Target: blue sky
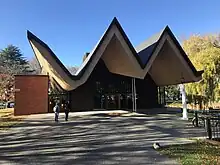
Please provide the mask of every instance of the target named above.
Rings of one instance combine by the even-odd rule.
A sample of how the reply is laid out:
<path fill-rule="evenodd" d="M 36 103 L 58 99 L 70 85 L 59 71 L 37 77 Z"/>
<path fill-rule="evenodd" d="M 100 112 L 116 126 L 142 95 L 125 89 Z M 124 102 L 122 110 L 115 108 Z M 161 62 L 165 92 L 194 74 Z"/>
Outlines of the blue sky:
<path fill-rule="evenodd" d="M 82 57 L 85 52 L 89 52 L 95 45 L 114 17 L 117 17 L 120 23 L 134 46 L 137 45 L 162 29 L 168 24 L 179 40 L 186 38 L 193 34 L 220 33 L 220 0 L 143 0 L 0 0 L 0 50 L 10 44 L 17 45 L 23 53 L 25 57 L 30 58 L 34 55 L 26 37 L 26 29 L 32 32 L 49 45 L 50 47 L 65 65 L 79 66 L 82 61 Z"/>

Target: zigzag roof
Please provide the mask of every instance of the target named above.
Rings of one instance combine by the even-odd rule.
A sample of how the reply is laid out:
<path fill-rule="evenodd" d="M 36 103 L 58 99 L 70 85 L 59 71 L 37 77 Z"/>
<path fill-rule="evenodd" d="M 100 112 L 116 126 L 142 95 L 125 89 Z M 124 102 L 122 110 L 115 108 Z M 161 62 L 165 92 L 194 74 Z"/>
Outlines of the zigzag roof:
<path fill-rule="evenodd" d="M 110 25 L 102 37 L 75 74 L 73 76 L 57 57 L 47 44 L 46 44 L 33 34 L 29 31 L 27 31 L 27 35 L 28 39 L 37 58 L 44 71 L 48 73 L 52 78 L 58 82 L 61 87 L 65 90 L 72 90 L 76 88 L 86 82 L 92 71 L 98 62 L 100 58 L 104 58 L 111 72 L 124 75 L 143 79 L 150 70 L 156 58 L 164 45 L 170 45 L 165 43 L 169 42 L 173 47 L 173 49 L 176 48 L 176 54 L 180 54 L 179 58 L 180 58 L 183 63 L 184 67 L 187 68 L 187 80 L 184 82 L 192 82 L 197 81 L 201 79 L 202 71 L 197 71 L 191 62 L 173 34 L 167 25 L 164 30 L 158 34 L 143 43 L 135 49 L 129 40 L 127 36 L 116 18 L 114 18 Z M 121 62 L 125 58 L 123 54 L 127 55 L 124 68 L 120 67 L 118 63 L 109 61 L 109 55 L 103 55 L 107 50 L 110 51 L 112 50 L 106 48 L 110 45 L 114 46 L 110 48 L 116 48 L 124 51 L 117 57 L 122 59 Z M 158 83 L 158 85 L 171 85 L 168 84 Z M 177 84 L 177 80 L 176 82 L 171 83 L 173 84 Z M 118 69 L 114 69 L 118 67 Z M 180 83 L 181 80 L 178 81 Z"/>

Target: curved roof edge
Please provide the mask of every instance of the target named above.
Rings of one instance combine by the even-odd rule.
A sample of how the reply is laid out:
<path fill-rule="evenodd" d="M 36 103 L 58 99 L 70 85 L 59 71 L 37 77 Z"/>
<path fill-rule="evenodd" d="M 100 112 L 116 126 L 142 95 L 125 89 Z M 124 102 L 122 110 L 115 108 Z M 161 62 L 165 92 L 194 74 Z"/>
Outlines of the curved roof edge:
<path fill-rule="evenodd" d="M 68 70 L 57 57 L 47 44 L 42 41 L 36 36 L 29 31 L 27 31 L 27 37 L 29 41 L 34 41 L 38 43 L 47 50 L 57 63 L 68 76 L 73 80 L 80 80 L 86 71 L 90 63 L 93 59 L 94 55 L 102 44 L 108 33 L 114 25 L 115 25 L 121 34 L 127 45 L 137 61 L 142 69 L 144 70 L 148 64 L 158 46 L 164 35 L 166 32 L 171 38 L 175 44 L 178 48 L 181 54 L 196 77 L 200 78 L 203 72 L 204 71 L 197 71 L 191 62 L 181 46 L 168 26 L 166 26 L 162 33 L 161 33 L 159 37 L 154 43 L 150 44 L 147 45 L 147 47 L 142 49 L 142 50 L 146 49 L 153 44 L 155 44 L 151 52 L 150 52 L 148 60 L 145 62 L 141 61 L 139 54 L 141 52 L 137 52 L 131 43 L 121 26 L 117 19 L 115 17 L 103 35 L 98 43 L 93 50 L 88 56 L 79 69 L 76 74 L 72 75 Z M 30 42 L 31 46 L 34 52 L 35 52 L 31 44 Z"/>
<path fill-rule="evenodd" d="M 141 60 L 133 46 L 128 38 L 126 34 L 122 28 L 116 17 L 115 16 L 113 20 L 111 23 L 100 40 L 97 45 L 93 50 L 88 56 L 87 59 L 89 60 L 85 60 L 81 65 L 77 71 L 76 74 L 72 75 L 59 59 L 57 57 L 53 51 L 49 48 L 49 46 L 32 33 L 28 30 L 27 31 L 27 37 L 29 41 L 34 40 L 40 44 L 42 46 L 47 49 L 56 61 L 65 72 L 67 75 L 71 77 L 71 79 L 75 80 L 79 80 L 83 75 L 86 70 L 86 69 L 93 58 L 93 54 L 95 54 L 98 49 L 101 45 L 104 40 L 104 39 L 114 24 L 115 25 L 121 33 L 123 37 L 130 49 L 134 55 L 136 59 L 141 67 L 142 68 L 144 68 L 144 66 Z"/>
<path fill-rule="evenodd" d="M 196 69 L 190 60 L 180 44 L 173 33 L 172 32 L 168 25 L 164 28 L 164 30 L 160 32 L 157 36 L 156 35 L 152 41 L 151 37 L 150 39 L 145 41 L 146 44 L 147 42 L 147 46 L 144 48 L 137 48 L 138 52 L 139 55 L 141 52 L 142 51 L 152 46 L 153 46 L 153 49 L 149 52 L 148 56 L 149 56 L 145 63 L 144 64 L 144 68 L 145 68 L 157 48 L 159 43 L 160 43 L 160 41 L 165 33 L 169 33 L 168 34 L 174 42 L 175 44 L 178 48 L 181 54 L 186 61 L 189 66 L 195 75 L 197 77 L 201 76 L 204 71 L 197 71 Z M 137 46 L 139 47 L 142 45 Z"/>

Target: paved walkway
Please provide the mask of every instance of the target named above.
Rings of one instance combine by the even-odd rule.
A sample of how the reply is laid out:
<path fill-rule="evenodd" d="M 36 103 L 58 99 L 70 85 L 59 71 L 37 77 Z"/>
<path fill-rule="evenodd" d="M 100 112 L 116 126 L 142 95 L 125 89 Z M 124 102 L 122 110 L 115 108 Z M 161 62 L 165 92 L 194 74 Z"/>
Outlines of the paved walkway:
<path fill-rule="evenodd" d="M 119 117 L 112 117 L 106 114 L 107 110 L 103 112 L 77 113 L 70 114 L 69 122 L 64 122 L 64 114 L 61 114 L 59 123 L 54 123 L 53 118 L 53 114 L 35 115 L 31 115 L 21 124 L 4 133 L 0 133 L 0 164 L 78 164 L 76 165 L 87 164 L 91 165 L 96 164 L 132 164 L 130 165 L 141 164 L 145 165 L 148 164 L 178 164 L 173 160 L 169 159 L 165 156 L 161 155 L 152 148 L 153 142 L 158 142 L 162 145 L 177 143 L 185 143 L 190 141 L 186 138 L 193 137 L 200 137 L 205 135 L 197 128 L 193 128 L 189 122 L 181 120 L 174 114 L 142 115 L 132 113 L 128 113 L 125 111 L 117 111 L 125 114 Z"/>

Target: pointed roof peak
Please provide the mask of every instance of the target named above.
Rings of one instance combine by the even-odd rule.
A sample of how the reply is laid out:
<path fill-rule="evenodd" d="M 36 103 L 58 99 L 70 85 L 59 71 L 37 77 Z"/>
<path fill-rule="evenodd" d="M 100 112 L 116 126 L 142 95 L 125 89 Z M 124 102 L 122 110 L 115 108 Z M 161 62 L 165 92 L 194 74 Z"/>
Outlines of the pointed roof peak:
<path fill-rule="evenodd" d="M 37 40 L 41 40 L 35 35 L 31 32 L 32 31 L 27 30 L 27 37 L 29 40 L 33 39 Z"/>
<path fill-rule="evenodd" d="M 164 29 L 170 29 L 168 25 L 166 25 Z"/>
<path fill-rule="evenodd" d="M 166 27 L 165 26 L 164 31 L 167 31 L 172 32 L 169 26 L 167 24 Z"/>
<path fill-rule="evenodd" d="M 117 25 L 121 26 L 117 18 L 115 17 L 114 17 L 111 22 L 110 26 L 109 27 L 114 24 Z"/>
<path fill-rule="evenodd" d="M 118 21 L 117 18 L 118 17 L 113 17 L 113 21 Z"/>
<path fill-rule="evenodd" d="M 27 31 L 27 38 L 30 39 L 33 34 L 28 30 Z"/>

